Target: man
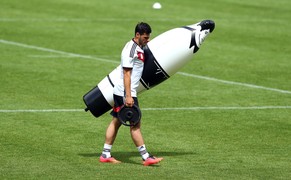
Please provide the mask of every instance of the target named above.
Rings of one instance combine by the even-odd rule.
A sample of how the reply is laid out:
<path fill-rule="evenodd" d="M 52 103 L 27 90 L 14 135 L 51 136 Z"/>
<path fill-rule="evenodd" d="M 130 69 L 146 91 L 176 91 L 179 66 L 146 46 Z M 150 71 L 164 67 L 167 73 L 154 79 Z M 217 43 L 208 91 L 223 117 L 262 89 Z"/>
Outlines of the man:
<path fill-rule="evenodd" d="M 113 118 L 106 131 L 104 148 L 100 157 L 100 162 L 117 163 L 121 163 L 111 156 L 111 149 L 121 124 L 117 117 L 118 112 L 123 105 L 130 107 L 132 107 L 134 104 L 138 106 L 137 89 L 143 70 L 145 57 L 144 56 L 144 52 L 142 48 L 148 43 L 150 38 L 151 28 L 147 23 L 141 22 L 136 25 L 135 30 L 135 34 L 134 38 L 127 43 L 124 47 L 121 54 L 121 77 L 119 82 L 115 85 L 113 94 L 114 102 L 114 106 L 111 114 Z M 144 143 L 143 137 L 141 133 L 141 121 L 136 126 L 130 126 L 130 131 L 132 139 L 137 148 L 141 155 L 143 160 L 143 164 L 146 166 L 159 163 L 163 158 L 157 158 L 149 154 Z"/>

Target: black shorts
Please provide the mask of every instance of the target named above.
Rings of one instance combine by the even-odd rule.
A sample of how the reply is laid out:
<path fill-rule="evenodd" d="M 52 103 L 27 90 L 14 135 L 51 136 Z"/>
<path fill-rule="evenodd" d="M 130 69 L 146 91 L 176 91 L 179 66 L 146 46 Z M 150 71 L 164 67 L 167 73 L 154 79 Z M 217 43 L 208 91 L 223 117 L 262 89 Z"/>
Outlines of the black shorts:
<path fill-rule="evenodd" d="M 121 108 L 125 103 L 124 101 L 125 101 L 124 97 L 120 96 L 114 94 L 113 97 L 114 101 L 114 105 L 112 110 L 110 114 L 114 117 L 118 118 L 116 117 L 119 117 L 117 115 Z M 139 106 L 137 97 L 133 97 L 134 103 L 135 105 Z"/>

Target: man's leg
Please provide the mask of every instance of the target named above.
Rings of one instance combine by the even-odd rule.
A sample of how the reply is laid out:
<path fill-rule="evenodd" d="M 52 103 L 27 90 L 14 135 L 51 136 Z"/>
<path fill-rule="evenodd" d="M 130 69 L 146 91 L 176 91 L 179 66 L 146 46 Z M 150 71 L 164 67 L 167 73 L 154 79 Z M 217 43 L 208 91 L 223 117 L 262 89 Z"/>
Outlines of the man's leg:
<path fill-rule="evenodd" d="M 119 128 L 121 125 L 121 124 L 116 117 L 113 117 L 113 118 L 108 127 L 106 131 L 105 140 L 105 142 L 102 154 L 100 157 L 100 162 L 121 163 L 117 160 L 115 158 L 111 157 L 111 149 L 117 135 Z"/>
<path fill-rule="evenodd" d="M 132 139 L 137 148 L 141 155 L 144 162 L 142 163 L 146 166 L 156 164 L 160 162 L 163 158 L 157 158 L 149 154 L 146 149 L 142 135 L 140 125 L 141 127 L 141 122 L 140 122 L 135 126 L 131 126 L 130 130 Z"/>
<path fill-rule="evenodd" d="M 117 118 L 115 117 L 114 116 L 106 131 L 105 142 L 106 144 L 113 145 L 114 142 L 117 135 L 119 129 L 121 125 L 121 124 Z"/>
<path fill-rule="evenodd" d="M 138 147 L 144 144 L 144 142 L 141 131 L 140 126 L 141 126 L 141 122 L 140 122 L 135 126 L 131 126 L 130 129 L 131 136 L 133 141 L 136 146 L 137 147 Z"/>

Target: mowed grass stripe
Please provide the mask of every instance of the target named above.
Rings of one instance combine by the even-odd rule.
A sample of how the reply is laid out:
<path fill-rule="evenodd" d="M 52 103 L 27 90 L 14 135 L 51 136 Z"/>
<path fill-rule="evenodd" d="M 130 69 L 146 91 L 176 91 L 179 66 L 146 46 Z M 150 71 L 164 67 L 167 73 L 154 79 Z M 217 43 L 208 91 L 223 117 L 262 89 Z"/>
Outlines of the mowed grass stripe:
<path fill-rule="evenodd" d="M 131 22 L 136 21 L 136 19 L 134 18 L 84 18 L 18 18 L 0 17 L 0 22 L 16 22 L 14 23 L 23 22 L 81 22 L 79 23 L 86 22 L 122 22 L 120 21 L 126 22 L 124 21 Z M 187 22 L 195 20 L 196 19 L 190 18 L 158 18 L 148 17 L 143 20 L 147 21 L 164 22 L 171 22 L 175 20 L 182 22 Z M 276 22 L 284 22 L 284 19 L 280 19 L 274 20 L 266 18 L 265 19 L 261 19 L 261 22 L 269 23 Z M 256 19 L 238 18 L 233 20 L 240 22 L 257 22 L 257 20 Z M 216 18 L 217 21 L 224 22 L 228 22 L 228 20 L 222 19 L 218 19 Z M 199 21 L 198 18 L 196 21 Z"/>
<path fill-rule="evenodd" d="M 119 64 L 119 62 L 112 60 L 101 58 L 99 58 L 87 55 L 83 55 L 74 53 L 66 52 L 52 49 L 46 48 L 30 45 L 25 44 L 17 42 L 9 41 L 1 39 L 0 38 L 0 43 L 6 44 L 13 45 L 25 48 L 34 49 L 42 51 L 54 53 L 76 57 L 88 59 L 98 60 L 99 61 L 108 62 L 112 63 Z M 232 81 L 222 80 L 210 77 L 203 76 L 192 74 L 182 72 L 178 72 L 178 74 L 185 76 L 191 77 L 218 82 L 227 84 L 243 86 L 258 89 L 262 89 L 277 92 L 287 94 L 291 94 L 291 91 L 284 90 L 255 85 L 246 83 L 234 82 Z"/>

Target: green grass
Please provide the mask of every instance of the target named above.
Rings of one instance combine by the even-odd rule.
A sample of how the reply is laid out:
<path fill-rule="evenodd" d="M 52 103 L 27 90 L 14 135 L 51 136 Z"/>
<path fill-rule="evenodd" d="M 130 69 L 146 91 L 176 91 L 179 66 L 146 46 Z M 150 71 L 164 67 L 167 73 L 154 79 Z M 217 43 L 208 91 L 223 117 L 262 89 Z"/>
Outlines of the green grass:
<path fill-rule="evenodd" d="M 192 60 L 180 72 L 204 76 L 232 82 L 237 82 L 282 90 L 291 92 L 291 65 L 290 60 L 291 24 L 287 22 L 291 17 L 291 2 L 286 0 L 274 1 L 259 0 L 257 1 L 211 0 L 199 1 L 188 0 L 180 1 L 159 1 L 164 6 L 160 11 L 150 8 L 154 2 L 129 0 L 121 1 L 29 0 L 24 3 L 17 0 L 0 0 L 0 41 L 0 73 L 0 179 L 289 179 L 291 175 L 290 141 L 291 137 L 291 94 L 264 89 L 253 88 L 242 85 L 229 84 L 186 76 L 178 73 L 163 83 L 144 93 L 139 97 L 143 115 L 143 132 L 147 147 L 152 154 L 164 157 L 164 161 L 154 167 L 142 167 L 140 156 L 133 144 L 127 127 L 122 126 L 111 153 L 124 163 L 116 165 L 99 163 L 98 158 L 103 147 L 105 130 L 111 118 L 108 113 L 97 119 L 90 114 L 81 111 L 73 112 L 6 112 L 2 110 L 57 109 L 81 109 L 85 107 L 81 97 L 117 66 L 121 50 L 125 42 L 133 36 L 133 28 L 138 21 L 147 21 L 152 27 L 154 37 L 169 29 L 195 23 L 203 19 L 213 19 L 216 23 L 216 28 Z M 207 107 L 262 107 L 273 106 L 269 109 L 207 109 Z M 150 110 L 146 108 L 168 108 L 206 107 L 206 109 L 182 110 Z M 54 50 L 88 56 L 92 58 L 72 57 L 47 50 Z M 97 61 L 98 57 L 116 62 Z M 47 48 L 45 51 L 28 46 Z"/>

